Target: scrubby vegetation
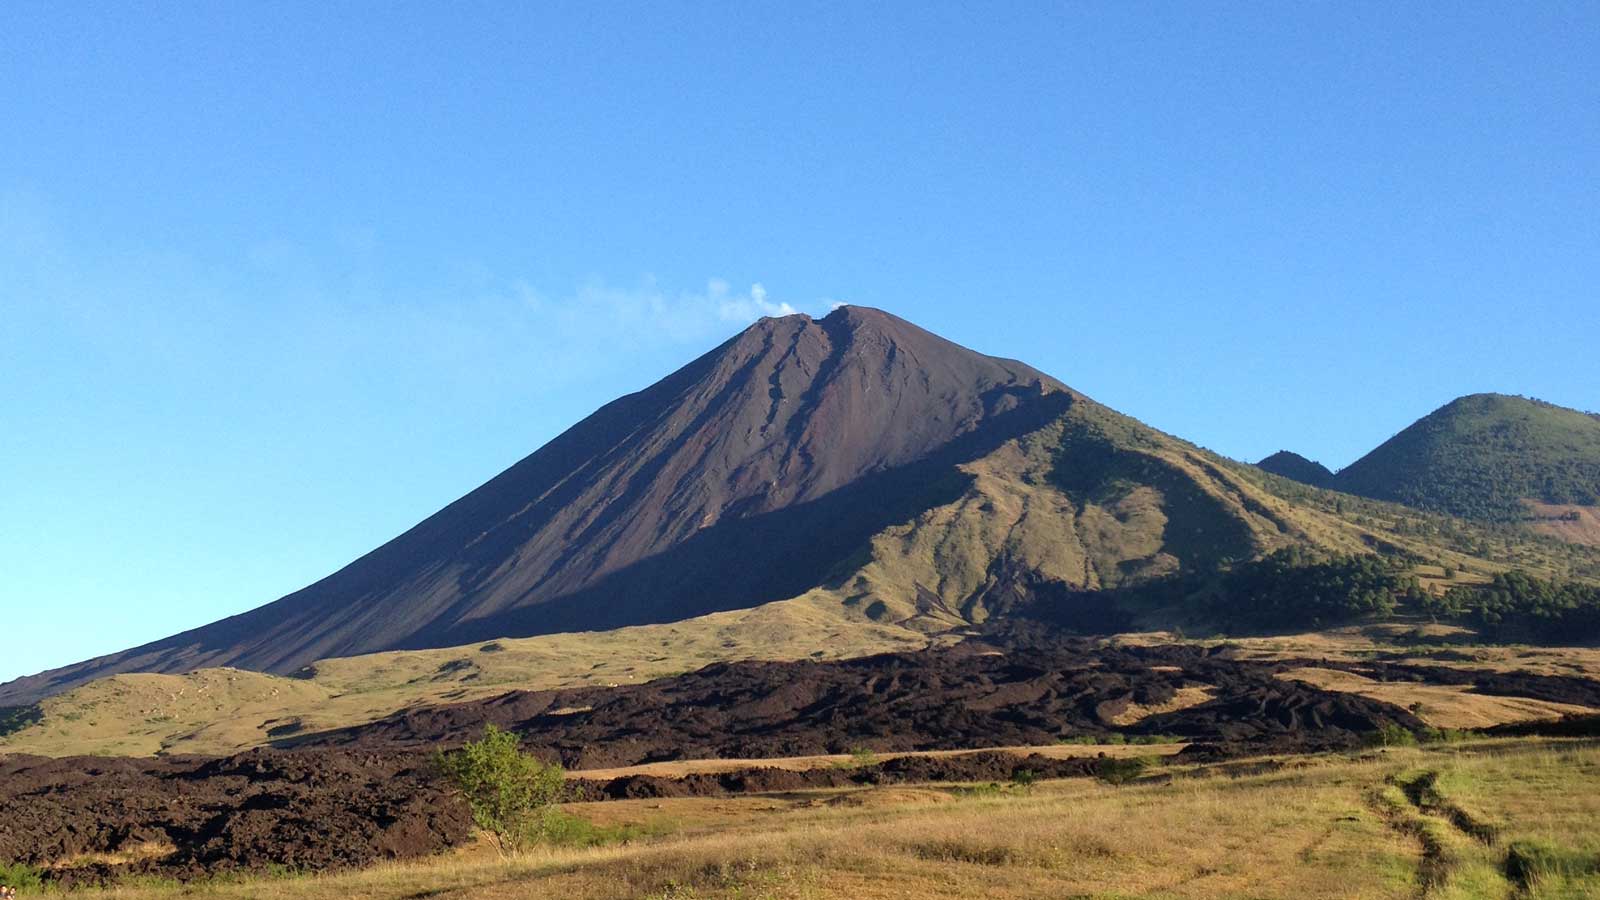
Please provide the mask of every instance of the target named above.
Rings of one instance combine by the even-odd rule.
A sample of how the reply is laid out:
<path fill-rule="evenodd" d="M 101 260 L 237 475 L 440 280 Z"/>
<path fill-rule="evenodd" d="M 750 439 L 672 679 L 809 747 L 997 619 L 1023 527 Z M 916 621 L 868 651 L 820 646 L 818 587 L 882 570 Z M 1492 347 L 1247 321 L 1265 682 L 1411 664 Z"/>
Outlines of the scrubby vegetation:
<path fill-rule="evenodd" d="M 563 822 L 557 807 L 565 790 L 565 771 L 558 765 L 548 764 L 519 748 L 520 737 L 489 724 L 481 738 L 451 752 L 441 752 L 435 757 L 438 767 L 468 801 L 475 823 L 492 837 L 498 850 L 505 854 L 570 831 L 571 823 Z"/>
<path fill-rule="evenodd" d="M 1315 629 L 1363 618 L 1388 617 L 1404 605 L 1419 603 L 1424 595 L 1410 571 L 1412 559 L 1374 554 L 1326 554 L 1292 546 L 1258 560 L 1226 564 L 1212 571 L 1183 573 L 1115 592 L 1116 603 L 1133 609 L 1168 609 L 1175 615 L 1196 617 L 1228 633 Z"/>
<path fill-rule="evenodd" d="M 1476 627 L 1486 637 L 1493 640 L 1529 640 L 1542 642 L 1585 643 L 1600 639 L 1600 588 L 1591 585 L 1542 579 L 1521 571 L 1496 574 L 1487 586 L 1456 586 L 1440 597 L 1428 597 L 1423 605 L 1426 610 L 1442 619 L 1461 621 Z"/>
<path fill-rule="evenodd" d="M 29 891 L 43 888 L 43 880 L 38 869 L 32 866 L 18 863 L 8 863 L 0 862 L 0 887 L 9 888 L 18 891 Z"/>
<path fill-rule="evenodd" d="M 872 749 L 862 746 L 854 746 L 849 751 L 849 761 L 843 765 L 848 768 L 863 768 L 875 765 L 880 761 L 877 754 Z"/>
<path fill-rule="evenodd" d="M 1417 736 L 1411 731 L 1397 724 L 1385 723 L 1367 737 L 1369 745 L 1378 747 L 1416 746 L 1419 742 Z"/>
<path fill-rule="evenodd" d="M 1095 775 L 1099 780 L 1112 785 L 1120 785 L 1129 783 L 1143 776 L 1157 761 L 1151 757 L 1108 757 L 1097 761 Z"/>
<path fill-rule="evenodd" d="M 1456 584 L 1441 595 L 1423 591 L 1414 572 L 1419 560 L 1406 554 L 1323 554 L 1300 548 L 1287 548 L 1253 561 L 1226 564 L 1211 572 L 1178 574 L 1128 588 L 1091 595 L 1101 603 L 1123 610 L 1164 611 L 1180 618 L 1188 616 L 1229 634 L 1314 630 L 1361 620 L 1385 619 L 1400 613 L 1426 614 L 1438 620 L 1474 627 L 1487 641 L 1573 644 L 1600 641 L 1600 586 L 1577 581 L 1545 579 L 1517 569 L 1495 575 L 1487 584 Z"/>
<path fill-rule="evenodd" d="M 1442 558 L 1451 553 L 1505 565 L 1600 582 L 1600 547 L 1589 546 L 1534 532 L 1521 521 L 1521 515 L 1498 521 L 1471 520 L 1403 505 L 1314 487 L 1249 465 L 1217 457 L 1218 464 L 1284 501 L 1330 514 L 1365 529 L 1393 536 L 1431 557 Z"/>
<path fill-rule="evenodd" d="M 1600 417 L 1528 398 L 1482 393 L 1458 399 L 1416 422 L 1362 459 L 1338 473 L 1330 484 L 1340 490 L 1468 518 L 1506 522 L 1524 517 L 1523 499 L 1535 499 L 1554 504 L 1600 505 Z"/>
<path fill-rule="evenodd" d="M 1388 617 L 1403 604 L 1417 603 L 1423 596 L 1414 576 L 1409 574 L 1407 561 L 1373 554 L 1321 556 L 1299 548 L 1287 548 L 1255 561 L 1231 567 L 1217 578 L 1205 599 L 1204 610 L 1216 621 L 1234 630 L 1265 630 L 1332 625 L 1364 617 Z"/>
<path fill-rule="evenodd" d="M 1287 450 L 1281 450 L 1255 463 L 1258 467 L 1268 472 L 1306 484 L 1319 487 L 1326 486 L 1333 476 L 1332 472 L 1321 464 Z"/>
<path fill-rule="evenodd" d="M 37 704 L 28 706 L 14 707 L 0 707 L 0 738 L 9 735 L 42 721 L 43 713 L 41 708 Z"/>

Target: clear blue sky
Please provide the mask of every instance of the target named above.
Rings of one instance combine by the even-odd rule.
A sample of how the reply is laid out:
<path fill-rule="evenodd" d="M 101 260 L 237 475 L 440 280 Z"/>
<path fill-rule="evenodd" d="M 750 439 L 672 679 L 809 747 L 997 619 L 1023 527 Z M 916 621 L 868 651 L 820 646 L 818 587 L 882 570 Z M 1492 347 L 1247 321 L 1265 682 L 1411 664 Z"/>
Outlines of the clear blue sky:
<path fill-rule="evenodd" d="M 883 307 L 979 350 L 1021 358 L 1145 421 L 1241 459 L 1291 447 L 1338 468 L 1454 395 L 1491 389 L 1600 408 L 1600 4 L 1584 3 L 931 4 L 401 3 L 9 3 L 0 6 L 0 578 L 0 680 L 125 647 L 267 602 L 328 573 L 493 475 L 615 395 L 644 386 L 780 304 L 820 313 L 836 300 Z"/>

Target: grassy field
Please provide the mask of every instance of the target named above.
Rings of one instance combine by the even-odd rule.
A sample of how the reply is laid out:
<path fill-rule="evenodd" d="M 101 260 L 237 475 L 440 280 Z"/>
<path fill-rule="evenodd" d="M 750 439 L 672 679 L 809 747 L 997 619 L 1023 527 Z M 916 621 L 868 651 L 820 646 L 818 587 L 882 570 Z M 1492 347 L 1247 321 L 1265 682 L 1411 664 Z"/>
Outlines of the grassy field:
<path fill-rule="evenodd" d="M 1567 714 L 1582 715 L 1600 712 L 1589 707 L 1518 697 L 1503 697 L 1472 692 L 1472 685 L 1434 685 L 1409 682 L 1383 682 L 1353 673 L 1317 667 L 1307 667 L 1286 672 L 1283 677 L 1299 680 L 1327 690 L 1355 693 L 1411 710 L 1425 722 L 1437 728 L 1458 729 L 1480 729 L 1507 722 L 1560 718 Z"/>
<path fill-rule="evenodd" d="M 1037 897 L 1162 898 L 1571 898 L 1600 896 L 1600 747 L 1592 742 L 1501 741 L 1386 749 L 1352 757 L 1289 758 L 1276 766 L 1172 767 L 1173 780 L 1115 787 L 1084 779 L 1019 788 L 902 787 L 705 799 L 670 799 L 571 805 L 570 811 L 612 834 L 654 835 L 608 846 L 546 849 L 503 860 L 480 846 L 450 856 L 341 874 L 218 881 L 184 885 L 134 884 L 79 894 L 87 900 L 169 900 L 176 897 L 371 900 L 409 898 L 746 898 Z"/>
<path fill-rule="evenodd" d="M 0 753 L 139 755 L 160 753 L 225 754 L 264 744 L 275 738 L 369 722 L 409 706 L 446 703 L 497 695 L 507 691 L 630 684 L 686 672 L 726 659 L 832 659 L 925 648 L 934 640 L 920 631 L 872 622 L 837 605 L 801 598 L 666 624 L 495 641 L 453 648 L 383 653 L 318 661 L 298 678 L 214 667 L 182 675 L 126 674 L 99 679 L 40 703 L 42 721 L 0 739 Z"/>

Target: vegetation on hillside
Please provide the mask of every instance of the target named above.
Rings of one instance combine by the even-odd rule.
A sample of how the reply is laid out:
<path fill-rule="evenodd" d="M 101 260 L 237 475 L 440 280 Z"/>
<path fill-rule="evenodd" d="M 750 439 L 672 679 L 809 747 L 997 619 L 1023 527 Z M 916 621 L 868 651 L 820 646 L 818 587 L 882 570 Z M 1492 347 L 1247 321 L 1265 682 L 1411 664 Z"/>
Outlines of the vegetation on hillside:
<path fill-rule="evenodd" d="M 1496 522 L 1516 522 L 1525 516 L 1523 500 L 1532 499 L 1554 504 L 1600 505 L 1600 417 L 1528 398 L 1491 394 L 1462 397 L 1421 419 L 1334 476 L 1331 486 L 1338 490 L 1463 517 Z"/>
<path fill-rule="evenodd" d="M 1249 465 L 1217 457 L 1219 464 L 1278 498 L 1294 505 L 1328 514 L 1372 534 L 1374 539 L 1405 546 L 1412 552 L 1488 575 L 1505 568 L 1520 568 L 1551 576 L 1600 583 L 1600 549 L 1533 532 L 1514 521 L 1492 522 L 1471 520 L 1390 502 L 1310 486 Z"/>
<path fill-rule="evenodd" d="M 1423 589 L 1415 573 L 1420 559 L 1410 554 L 1332 554 L 1291 546 L 1252 561 L 1227 562 L 1208 572 L 1189 571 L 1111 591 L 1069 593 L 1070 609 L 1037 609 L 1035 613 L 1048 620 L 1100 609 L 1096 604 L 1126 613 L 1141 612 L 1157 620 L 1165 617 L 1211 627 L 1229 635 L 1316 630 L 1359 621 L 1383 620 L 1400 613 L 1421 614 L 1475 628 L 1486 641 L 1576 644 L 1600 640 L 1600 586 L 1569 580 L 1546 579 L 1518 570 L 1496 574 L 1486 584 L 1459 584 L 1438 595 Z"/>
<path fill-rule="evenodd" d="M 0 707 L 0 738 L 22 730 L 41 721 L 44 716 L 39 705 L 34 705 L 14 707 Z"/>
<path fill-rule="evenodd" d="M 1320 556 L 1300 547 L 1283 549 L 1258 560 L 1235 566 L 1217 577 L 1205 597 L 1203 609 L 1215 621 L 1233 630 L 1274 630 L 1323 627 L 1361 618 L 1390 616 L 1403 605 L 1419 602 L 1423 595 L 1414 576 L 1409 573 L 1406 560 L 1370 554 Z"/>
<path fill-rule="evenodd" d="M 1469 623 L 1490 639 L 1528 640 L 1571 644 L 1592 642 L 1600 638 L 1600 587 L 1582 584 L 1541 579 L 1520 570 L 1496 575 L 1488 585 L 1454 587 L 1438 598 L 1428 597 L 1425 608 L 1439 617 Z"/>
<path fill-rule="evenodd" d="M 1277 475 L 1314 486 L 1325 486 L 1333 478 L 1333 473 L 1322 464 L 1287 450 L 1281 450 L 1256 463 L 1257 467 Z"/>
<path fill-rule="evenodd" d="M 1420 603 L 1424 595 L 1410 569 L 1411 559 L 1373 554 L 1326 554 L 1300 547 L 1292 547 L 1273 552 L 1258 560 L 1227 564 L 1208 572 L 1185 572 L 1116 592 L 1118 603 L 1128 609 L 1163 610 L 1180 617 L 1189 617 L 1231 634 L 1314 629 L 1333 626 L 1354 620 L 1389 617 L 1403 606 Z"/>

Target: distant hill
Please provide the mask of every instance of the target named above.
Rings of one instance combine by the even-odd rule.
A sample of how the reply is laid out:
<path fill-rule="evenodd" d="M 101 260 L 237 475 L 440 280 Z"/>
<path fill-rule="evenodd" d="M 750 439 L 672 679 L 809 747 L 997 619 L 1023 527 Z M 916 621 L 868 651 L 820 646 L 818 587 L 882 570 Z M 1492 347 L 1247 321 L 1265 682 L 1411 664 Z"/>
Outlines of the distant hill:
<path fill-rule="evenodd" d="M 1521 520 L 1529 514 L 1529 504 L 1592 506 L 1600 503 L 1600 417 L 1528 398 L 1496 394 L 1476 394 L 1454 400 L 1410 426 L 1334 476 L 1329 485 L 1336 490 L 1467 518 L 1501 522 Z"/>
<path fill-rule="evenodd" d="M 1359 527 L 1277 499 L 1213 455 L 1112 411 L 1024 364 L 975 353 L 879 310 L 844 306 L 821 320 L 801 315 L 763 320 L 666 379 L 607 405 L 520 462 L 403 534 L 315 584 L 263 607 L 150 644 L 0 686 L 0 705 L 30 703 L 96 678 L 124 672 L 178 673 L 214 665 L 284 674 L 323 658 L 685 620 L 790 599 L 805 601 L 793 620 L 827 622 L 812 639 L 818 652 L 856 641 L 840 632 L 876 627 L 915 637 L 982 622 L 1043 582 L 1078 590 L 1110 587 L 1254 556 L 1291 544 L 1357 551 L 1372 545 Z"/>
<path fill-rule="evenodd" d="M 1320 463 L 1286 450 L 1281 450 L 1256 463 L 1257 467 L 1273 474 L 1316 487 L 1326 487 L 1333 477 L 1333 472 Z"/>

